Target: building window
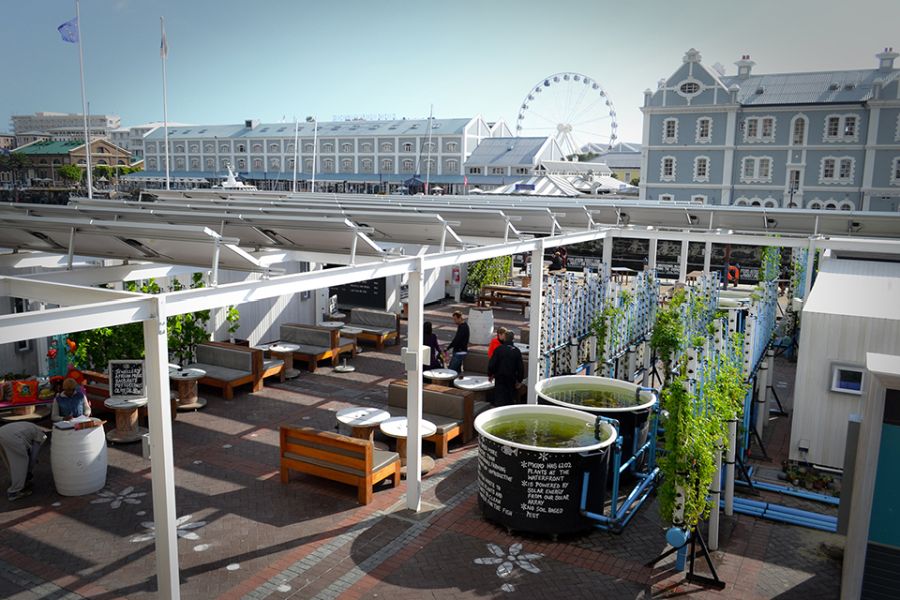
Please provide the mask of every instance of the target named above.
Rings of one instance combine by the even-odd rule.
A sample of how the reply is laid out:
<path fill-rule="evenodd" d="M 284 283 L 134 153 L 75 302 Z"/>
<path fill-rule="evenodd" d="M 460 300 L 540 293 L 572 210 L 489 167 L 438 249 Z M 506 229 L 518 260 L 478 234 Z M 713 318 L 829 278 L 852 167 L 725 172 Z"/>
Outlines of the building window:
<path fill-rule="evenodd" d="M 826 116 L 824 137 L 823 142 L 853 142 L 858 141 L 859 136 L 858 117 L 852 114 L 838 115 L 833 114 Z"/>
<path fill-rule="evenodd" d="M 666 202 L 670 202 L 674 201 L 674 196 L 671 194 L 660 194 L 659 199 L 661 201 Z"/>
<path fill-rule="evenodd" d="M 693 96 L 699 93 L 701 88 L 698 82 L 694 81 L 686 81 L 679 86 L 678 90 L 681 95 L 687 97 Z"/>
<path fill-rule="evenodd" d="M 706 204 L 707 200 L 707 196 L 703 195 L 692 195 L 691 198 L 691 202 L 695 204 Z"/>
<path fill-rule="evenodd" d="M 334 159 L 330 158 L 326 158 L 322 160 L 323 170 L 328 173 L 334 172 L 335 162 L 334 164 Z"/>
<path fill-rule="evenodd" d="M 263 145 L 260 143 L 255 143 L 251 145 L 252 152 L 257 153 L 262 153 L 263 149 Z"/>
<path fill-rule="evenodd" d="M 434 142 L 425 142 L 423 145 L 423 150 L 427 152 L 432 152 L 435 150 L 435 146 Z"/>
<path fill-rule="evenodd" d="M 818 199 L 813 199 L 813 200 L 809 202 L 808 207 L 809 209 L 816 210 L 821 210 L 822 208 L 822 202 Z"/>
<path fill-rule="evenodd" d="M 372 144 L 368 142 L 365 142 L 361 144 L 361 151 L 364 152 L 371 152 L 372 150 Z"/>
<path fill-rule="evenodd" d="M 220 152 L 223 153 L 229 153 L 230 151 L 230 146 L 227 144 L 224 144 L 220 145 Z"/>
<path fill-rule="evenodd" d="M 663 143 L 677 143 L 678 124 L 678 120 L 674 118 L 669 118 L 664 120 L 663 125 Z"/>
<path fill-rule="evenodd" d="M 829 156 L 821 159 L 819 181 L 820 184 L 847 184 L 852 183 L 855 171 L 855 160 L 851 157 L 835 157 Z"/>
<path fill-rule="evenodd" d="M 211 170 L 215 168 L 215 164 L 214 159 L 208 157 L 205 161 L 205 168 Z"/>
<path fill-rule="evenodd" d="M 371 172 L 373 169 L 373 162 L 371 159 L 365 158 L 367 159 L 362 159 L 361 163 L 362 167 L 362 170 L 366 172 Z"/>
<path fill-rule="evenodd" d="M 384 152 L 389 152 L 393 151 L 393 146 L 390 142 L 386 142 L 381 144 L 381 151 Z"/>
<path fill-rule="evenodd" d="M 832 370 L 831 391 L 856 395 L 861 395 L 863 392 L 863 378 L 864 370 L 861 368 L 843 365 L 832 365 Z"/>
<path fill-rule="evenodd" d="M 735 200 L 733 204 L 736 206 L 747 206 L 748 202 L 747 198 L 743 197 L 740 197 Z"/>
<path fill-rule="evenodd" d="M 179 153 L 184 152 L 184 146 L 183 144 L 179 144 L 175 146 L 174 151 Z M 102 151 L 103 149 L 101 148 L 100 150 Z"/>
<path fill-rule="evenodd" d="M 693 178 L 694 182 L 709 182 L 709 157 L 703 156 L 699 156 L 694 158 L 694 169 Z"/>
<path fill-rule="evenodd" d="M 343 143 L 341 146 L 341 152 L 348 153 L 352 152 L 353 151 L 352 144 L 348 143 Z"/>
<path fill-rule="evenodd" d="M 353 160 L 351 159 L 343 159 L 341 162 L 341 167 L 343 172 L 349 172 L 353 170 Z"/>
<path fill-rule="evenodd" d="M 255 170 L 259 170 L 263 168 L 263 164 L 262 159 L 258 158 L 257 158 L 253 160 L 253 169 Z"/>
<path fill-rule="evenodd" d="M 197 144 L 191 144 L 189 148 L 191 153 L 198 153 L 199 151 L 199 145 Z"/>
<path fill-rule="evenodd" d="M 214 152 L 214 145 L 212 144 L 205 144 L 204 147 L 204 152 L 210 153 Z"/>
<path fill-rule="evenodd" d="M 295 149 L 295 147 L 293 143 L 289 143 L 286 148 L 286 152 L 291 153 L 293 153 Z"/>
<path fill-rule="evenodd" d="M 292 158 L 291 158 L 286 161 L 286 167 L 293 170 L 295 162 L 296 161 Z"/>
<path fill-rule="evenodd" d="M 839 210 L 846 211 L 851 211 L 855 208 L 852 202 L 846 200 L 839 202 L 838 208 Z"/>
<path fill-rule="evenodd" d="M 154 171 L 157 167 L 157 160 L 152 158 L 148 160 L 148 168 Z"/>
<path fill-rule="evenodd" d="M 191 158 L 190 162 L 190 166 L 192 170 L 196 170 L 200 168 L 200 162 L 198 158 Z"/>
<path fill-rule="evenodd" d="M 414 161 L 411 159 L 403 159 L 401 162 L 401 170 L 404 172 L 412 172 L 414 169 Z"/>
<path fill-rule="evenodd" d="M 469 174 L 478 174 L 478 175 L 482 174 L 482 168 L 480 167 L 469 167 L 467 170 Z"/>
<path fill-rule="evenodd" d="M 334 144 L 332 143 L 323 143 L 322 146 L 322 151 L 325 152 L 329 152 L 329 153 L 334 151 Z"/>
<path fill-rule="evenodd" d="M 676 177 L 676 157 L 667 156 L 662 158 L 661 162 L 660 181 L 674 181 Z"/>
<path fill-rule="evenodd" d="M 891 185 L 900 185 L 900 157 L 895 157 L 893 160 L 891 170 L 891 176 L 890 181 Z"/>
<path fill-rule="evenodd" d="M 275 153 L 279 153 L 280 151 L 280 145 L 277 143 L 271 143 L 269 147 L 269 152 Z"/>
<path fill-rule="evenodd" d="M 391 159 L 383 159 L 381 164 L 382 166 L 382 171 L 393 171 L 393 160 Z"/>
<path fill-rule="evenodd" d="M 402 145 L 402 148 L 403 152 L 412 152 L 413 150 L 413 146 L 411 143 L 407 142 Z"/>
<path fill-rule="evenodd" d="M 751 157 L 742 158 L 741 178 L 740 179 L 742 183 L 768 183 L 772 181 L 772 161 L 771 157 Z"/>
<path fill-rule="evenodd" d="M 448 142 L 446 145 L 448 151 L 453 152 L 457 151 L 458 147 L 458 143 L 456 142 Z"/>
<path fill-rule="evenodd" d="M 490 170 L 490 174 L 495 175 L 505 175 L 505 169 L 501 167 L 491 167 Z"/>
<path fill-rule="evenodd" d="M 768 143 L 774 141 L 776 124 L 774 116 L 766 116 L 764 117 L 752 117 L 745 119 L 744 126 L 744 141 L 748 143 L 759 142 Z"/>
<path fill-rule="evenodd" d="M 237 151 L 242 153 L 246 151 L 246 149 L 245 145 L 241 144 L 238 145 L 238 149 Z"/>
<path fill-rule="evenodd" d="M 777 208 L 778 206 L 778 201 L 771 197 L 769 197 L 762 201 L 762 206 L 766 208 Z"/>
<path fill-rule="evenodd" d="M 801 116 L 798 116 L 793 119 L 791 142 L 792 145 L 802 145 L 805 143 L 806 125 L 807 122 L 805 117 Z"/>
<path fill-rule="evenodd" d="M 313 144 L 311 143 L 305 143 L 303 147 L 303 151 L 306 152 L 313 152 L 314 148 Z"/>
<path fill-rule="evenodd" d="M 703 117 L 697 120 L 696 135 L 696 143 L 709 143 L 711 140 L 711 132 L 712 122 L 710 118 Z"/>
<path fill-rule="evenodd" d="M 242 170 L 246 169 L 246 161 L 243 159 L 238 159 L 237 164 L 238 169 Z"/>
<path fill-rule="evenodd" d="M 305 159 L 303 162 L 304 167 L 304 171 L 310 171 L 310 173 L 313 169 L 313 160 L 311 159 Z"/>
<path fill-rule="evenodd" d="M 269 164 L 269 168 L 273 170 L 280 170 L 280 160 L 277 158 L 271 158 Z"/>
<path fill-rule="evenodd" d="M 458 161 L 453 159 L 449 159 L 451 160 L 447 160 L 446 165 L 448 170 L 453 171 L 457 170 L 458 168 Z"/>

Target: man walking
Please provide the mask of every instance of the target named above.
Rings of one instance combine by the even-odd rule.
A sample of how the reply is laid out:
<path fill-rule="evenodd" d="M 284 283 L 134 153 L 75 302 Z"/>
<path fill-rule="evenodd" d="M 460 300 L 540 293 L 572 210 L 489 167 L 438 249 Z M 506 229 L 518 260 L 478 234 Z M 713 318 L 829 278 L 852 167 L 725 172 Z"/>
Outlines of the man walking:
<path fill-rule="evenodd" d="M 452 351 L 452 356 L 448 368 L 458 373 L 462 373 L 462 364 L 464 359 L 467 354 L 470 335 L 469 327 L 460 311 L 456 311 L 452 313 L 453 322 L 458 326 L 454 337 L 447 347 L 447 352 Z"/>
<path fill-rule="evenodd" d="M 494 402 L 495 406 L 515 405 L 518 401 L 517 384 L 524 380 L 525 372 L 523 357 L 519 349 L 513 344 L 514 332 L 508 330 L 504 336 L 503 342 L 495 351 L 488 364 L 488 378 L 495 383 L 494 392 Z"/>
<path fill-rule="evenodd" d="M 37 426 L 29 422 L 15 422 L 0 427 L 0 458 L 7 468 L 10 474 L 11 485 L 8 489 L 8 500 L 13 501 L 31 494 L 30 482 L 40 447 L 46 439 L 46 434 Z"/>

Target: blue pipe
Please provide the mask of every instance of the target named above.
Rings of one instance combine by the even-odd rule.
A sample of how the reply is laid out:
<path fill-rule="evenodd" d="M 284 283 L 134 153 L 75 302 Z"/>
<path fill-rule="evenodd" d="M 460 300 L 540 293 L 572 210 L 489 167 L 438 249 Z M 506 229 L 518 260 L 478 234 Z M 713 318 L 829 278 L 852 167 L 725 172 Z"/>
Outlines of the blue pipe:
<path fill-rule="evenodd" d="M 841 503 L 839 498 L 814 492 L 810 492 L 791 486 L 787 486 L 769 483 L 765 482 L 753 481 L 753 486 L 758 489 L 775 492 L 837 506 Z M 745 481 L 739 480 L 735 482 L 741 485 L 748 485 Z"/>
<path fill-rule="evenodd" d="M 602 527 L 607 524 L 614 526 L 620 526 L 624 527 L 644 502 L 651 491 L 648 487 L 654 482 L 659 471 L 658 469 L 654 469 L 654 471 L 647 474 L 628 496 L 621 506 L 621 513 L 615 512 L 611 512 L 611 516 L 594 513 L 586 510 L 587 485 L 589 480 L 589 473 L 584 474 L 583 487 L 581 499 L 581 511 L 584 516 L 593 520 L 599 521 L 602 525 L 596 525 Z M 635 502 L 638 495 L 642 495 L 639 501 Z"/>
<path fill-rule="evenodd" d="M 830 532 L 837 532 L 837 521 L 836 517 L 801 510 L 743 498 L 734 498 L 734 510 L 744 514 L 799 525 Z"/>

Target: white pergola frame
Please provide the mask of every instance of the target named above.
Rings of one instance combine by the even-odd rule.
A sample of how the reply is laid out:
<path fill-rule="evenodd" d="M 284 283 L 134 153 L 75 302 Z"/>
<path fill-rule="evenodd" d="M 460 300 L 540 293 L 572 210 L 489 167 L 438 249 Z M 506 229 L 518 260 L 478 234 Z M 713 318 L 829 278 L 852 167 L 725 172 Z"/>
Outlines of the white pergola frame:
<path fill-rule="evenodd" d="M 693 229 L 661 230 L 650 227 L 595 226 L 584 230 L 540 238 L 509 240 L 473 248 L 427 253 L 427 246 L 417 256 L 386 257 L 381 261 L 300 273 L 156 295 L 147 295 L 73 285 L 79 271 L 61 271 L 60 280 L 68 283 L 55 283 L 51 274 L 29 277 L 0 277 L 0 295 L 26 298 L 60 306 L 50 309 L 0 316 L 0 344 L 134 322 L 143 323 L 151 446 L 152 498 L 156 530 L 157 574 L 160 597 L 179 599 L 179 584 L 172 429 L 169 390 L 166 318 L 179 314 L 234 305 L 377 278 L 407 274 L 409 278 L 408 346 L 401 351 L 409 382 L 407 401 L 410 440 L 420 440 L 422 409 L 421 371 L 426 347 L 421 344 L 423 324 L 424 274 L 433 269 L 513 254 L 530 253 L 532 266 L 541 266 L 545 248 L 604 239 L 603 268 L 608 276 L 612 254 L 612 242 L 615 237 L 649 239 L 650 243 L 650 268 L 655 268 L 655 248 L 659 239 L 682 241 L 680 280 L 686 273 L 688 241 L 705 242 L 707 248 L 705 268 L 708 272 L 711 243 L 806 248 L 812 257 L 819 248 L 900 255 L 900 239 L 820 236 L 811 230 L 808 236 L 790 235 L 775 237 L 768 233 L 737 233 Z M 406 507 L 418 512 L 421 501 L 421 441 L 407 445 Z M 532 277 L 531 289 L 530 346 L 539 349 L 543 277 Z M 537 382 L 540 362 L 535 356 L 529 363 L 528 381 Z M 134 273 L 134 269 L 168 269 L 158 265 L 139 266 L 125 265 L 114 274 Z M 84 284 L 102 279 L 102 269 L 89 269 Z M 529 402 L 536 402 L 533 387 L 528 394 Z M 813 271 L 807 268 L 807 288 Z"/>

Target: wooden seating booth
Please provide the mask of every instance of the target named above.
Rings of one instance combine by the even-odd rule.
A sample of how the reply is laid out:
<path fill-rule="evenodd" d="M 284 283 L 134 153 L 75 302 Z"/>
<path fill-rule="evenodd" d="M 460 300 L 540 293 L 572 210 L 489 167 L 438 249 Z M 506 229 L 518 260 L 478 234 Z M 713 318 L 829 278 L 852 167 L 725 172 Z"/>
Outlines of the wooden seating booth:
<path fill-rule="evenodd" d="M 294 361 L 298 360 L 307 362 L 309 372 L 315 372 L 319 361 L 330 359 L 332 366 L 336 366 L 341 353 L 349 353 L 355 357 L 357 348 L 354 340 L 340 337 L 340 330 L 321 327 L 313 325 L 292 323 L 281 325 L 279 331 L 280 341 L 292 343 L 301 347 L 293 353 Z"/>
<path fill-rule="evenodd" d="M 263 386 L 263 354 L 261 349 L 217 342 L 204 342 L 196 346 L 196 362 L 190 364 L 187 368 L 196 368 L 205 371 L 206 375 L 197 382 L 200 384 L 220 388 L 223 396 L 227 401 L 233 399 L 234 388 L 243 385 L 250 384 L 253 392 L 260 391 Z"/>
<path fill-rule="evenodd" d="M 332 432 L 318 430 L 308 427 L 281 426 L 280 431 L 280 471 L 282 483 L 287 483 L 292 470 L 356 486 L 359 504 L 371 503 L 373 492 L 373 486 L 383 480 L 391 478 L 395 487 L 400 484 L 401 470 L 400 458 L 398 453 L 374 449 L 372 441 L 354 438 Z"/>
<path fill-rule="evenodd" d="M 361 330 L 356 336 L 357 341 L 362 340 L 374 342 L 377 350 L 383 350 L 385 343 L 390 340 L 400 341 L 400 315 L 389 311 L 363 308 L 352 308 L 347 326 Z"/>

